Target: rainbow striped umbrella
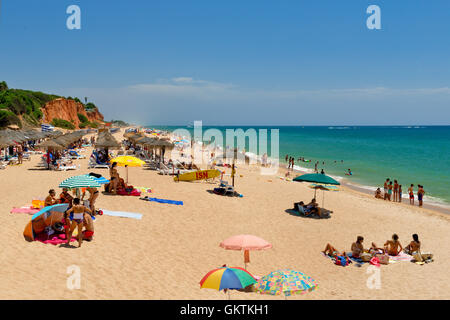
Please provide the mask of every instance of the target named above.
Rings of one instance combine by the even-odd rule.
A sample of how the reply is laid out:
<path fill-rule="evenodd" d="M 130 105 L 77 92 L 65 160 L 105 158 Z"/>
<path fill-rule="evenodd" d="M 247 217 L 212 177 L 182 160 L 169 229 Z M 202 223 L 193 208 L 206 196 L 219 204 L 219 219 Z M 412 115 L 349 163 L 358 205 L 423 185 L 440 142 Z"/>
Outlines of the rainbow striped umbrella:
<path fill-rule="evenodd" d="M 209 272 L 204 276 L 200 282 L 200 288 L 207 288 L 219 290 L 228 289 L 242 289 L 252 284 L 256 283 L 256 280 L 249 272 L 242 268 L 236 267 L 228 268 L 230 267 L 222 267 L 213 270 Z"/>
<path fill-rule="evenodd" d="M 280 295 L 282 293 L 286 296 L 290 296 L 294 294 L 303 294 L 315 290 L 318 286 L 315 280 L 301 272 L 296 271 L 288 269 L 275 271 L 263 277 L 259 280 L 255 286 L 256 291 L 262 294 Z"/>

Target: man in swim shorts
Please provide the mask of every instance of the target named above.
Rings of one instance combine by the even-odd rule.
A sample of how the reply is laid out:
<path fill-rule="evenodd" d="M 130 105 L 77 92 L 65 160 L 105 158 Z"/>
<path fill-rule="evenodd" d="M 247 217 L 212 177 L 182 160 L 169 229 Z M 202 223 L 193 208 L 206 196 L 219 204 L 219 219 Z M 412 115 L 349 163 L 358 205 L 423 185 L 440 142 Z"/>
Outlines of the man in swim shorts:
<path fill-rule="evenodd" d="M 408 189 L 409 197 L 411 206 L 412 205 L 414 205 L 414 184 L 411 184 L 411 185 Z"/>
<path fill-rule="evenodd" d="M 388 197 L 388 185 L 390 180 L 391 179 L 387 178 L 384 184 L 384 199 L 385 201 Z"/>
<path fill-rule="evenodd" d="M 419 207 L 422 207 L 423 203 L 423 197 L 425 193 L 425 192 L 422 185 L 417 186 L 420 188 L 418 189 L 417 194 L 419 203 Z"/>

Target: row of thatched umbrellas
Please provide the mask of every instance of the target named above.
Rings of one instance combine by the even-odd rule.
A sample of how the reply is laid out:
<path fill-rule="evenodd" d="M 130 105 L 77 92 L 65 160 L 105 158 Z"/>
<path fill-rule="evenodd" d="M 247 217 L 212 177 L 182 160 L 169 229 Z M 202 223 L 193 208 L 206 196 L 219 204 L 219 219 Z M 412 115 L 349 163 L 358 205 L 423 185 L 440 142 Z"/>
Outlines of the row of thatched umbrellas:
<path fill-rule="evenodd" d="M 64 134 L 60 131 L 44 132 L 32 129 L 26 130 L 13 130 L 8 129 L 4 130 L 0 130 L 0 147 L 2 148 L 26 141 L 50 138 L 37 146 L 48 149 L 64 149 L 72 143 L 80 139 L 87 134 L 87 130 L 79 130 Z M 151 147 L 172 149 L 175 145 L 166 139 L 151 138 L 144 135 L 132 132 L 124 133 L 124 137 L 136 144 L 143 145 Z M 96 148 L 119 149 L 121 145 L 108 130 L 106 130 L 99 133 L 95 144 Z"/>
<path fill-rule="evenodd" d="M 174 144 L 169 141 L 165 139 L 151 138 L 146 136 L 142 134 L 132 132 L 124 133 L 124 137 L 136 144 L 157 148 L 161 148 L 172 149 L 174 148 Z"/>
<path fill-rule="evenodd" d="M 14 130 L 7 129 L 3 130 L 0 130 L 0 147 L 2 148 L 26 141 L 38 140 L 42 139 L 47 138 L 57 137 L 63 135 L 63 133 L 59 131 L 47 132 L 43 132 L 36 130 L 32 129 L 24 130 Z"/>

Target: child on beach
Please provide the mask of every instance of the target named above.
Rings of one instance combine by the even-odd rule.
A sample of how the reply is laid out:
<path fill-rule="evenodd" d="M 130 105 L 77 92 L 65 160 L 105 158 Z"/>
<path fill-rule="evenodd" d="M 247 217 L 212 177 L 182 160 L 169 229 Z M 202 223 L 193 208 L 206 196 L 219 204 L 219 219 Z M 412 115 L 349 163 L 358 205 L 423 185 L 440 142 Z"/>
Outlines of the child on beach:
<path fill-rule="evenodd" d="M 408 188 L 409 197 L 411 206 L 412 205 L 414 205 L 414 192 L 413 187 L 414 189 L 414 184 L 410 184 L 412 185 Z"/>

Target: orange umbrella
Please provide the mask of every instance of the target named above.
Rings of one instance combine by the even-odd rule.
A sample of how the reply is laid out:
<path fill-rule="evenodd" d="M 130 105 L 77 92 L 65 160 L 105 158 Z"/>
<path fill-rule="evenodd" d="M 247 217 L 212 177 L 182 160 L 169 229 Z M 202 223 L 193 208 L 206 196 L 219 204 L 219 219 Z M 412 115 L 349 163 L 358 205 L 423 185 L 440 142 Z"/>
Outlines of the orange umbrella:
<path fill-rule="evenodd" d="M 226 239 L 219 244 L 219 246 L 228 250 L 244 250 L 244 257 L 245 269 L 250 261 L 249 250 L 262 250 L 272 248 L 272 244 L 263 239 L 253 235 L 237 235 Z"/>

